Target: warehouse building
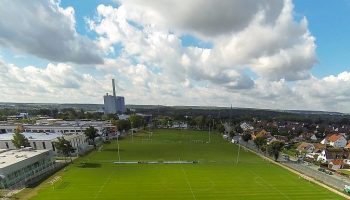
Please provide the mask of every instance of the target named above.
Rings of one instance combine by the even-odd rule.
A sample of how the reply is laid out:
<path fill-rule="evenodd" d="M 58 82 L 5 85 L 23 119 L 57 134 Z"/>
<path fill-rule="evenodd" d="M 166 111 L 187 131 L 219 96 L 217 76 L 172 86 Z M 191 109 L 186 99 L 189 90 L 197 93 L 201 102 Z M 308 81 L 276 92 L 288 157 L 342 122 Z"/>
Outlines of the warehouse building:
<path fill-rule="evenodd" d="M 97 133 L 100 135 L 107 135 L 115 131 L 115 126 L 110 123 L 112 122 L 106 121 L 82 121 L 84 120 L 76 121 L 66 121 L 58 119 L 42 119 L 44 120 L 39 120 L 34 124 L 22 124 L 18 123 L 0 122 L 0 133 L 12 133 L 15 129 L 20 128 L 23 132 L 42 133 L 61 133 L 66 135 L 71 134 L 75 134 L 84 133 L 85 130 L 91 126 L 97 129 Z"/>
<path fill-rule="evenodd" d="M 18 150 L 0 150 L 0 188 L 8 188 L 15 185 L 19 184 L 24 185 L 28 181 L 43 174 L 49 170 L 54 167 L 54 161 L 51 150 L 35 150 L 31 148 L 26 148 Z"/>
<path fill-rule="evenodd" d="M 87 149 L 88 147 L 88 143 L 85 135 L 83 134 L 65 135 L 61 133 L 41 133 L 23 132 L 22 134 L 28 139 L 30 144 L 33 149 L 42 150 L 52 150 L 55 154 L 57 153 L 57 149 L 55 147 L 54 142 L 56 142 L 58 137 L 63 137 L 70 142 L 72 146 L 76 149 L 76 154 L 80 154 L 84 153 Z M 0 134 L 0 149 L 16 149 L 13 143 L 12 142 L 13 137 L 13 133 L 6 133 L 4 134 Z"/>

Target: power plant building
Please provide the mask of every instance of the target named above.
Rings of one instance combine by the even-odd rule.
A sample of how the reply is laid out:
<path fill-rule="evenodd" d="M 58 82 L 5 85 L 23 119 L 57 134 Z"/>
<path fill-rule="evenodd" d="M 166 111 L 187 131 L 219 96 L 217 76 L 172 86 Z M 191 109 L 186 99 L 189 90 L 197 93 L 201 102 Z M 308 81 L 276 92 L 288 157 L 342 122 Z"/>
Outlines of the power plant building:
<path fill-rule="evenodd" d="M 112 78 L 113 95 L 109 95 L 108 92 L 104 97 L 104 113 L 107 114 L 119 114 L 124 113 L 126 112 L 125 101 L 123 96 L 116 96 L 115 85 L 115 80 L 113 79 Z"/>

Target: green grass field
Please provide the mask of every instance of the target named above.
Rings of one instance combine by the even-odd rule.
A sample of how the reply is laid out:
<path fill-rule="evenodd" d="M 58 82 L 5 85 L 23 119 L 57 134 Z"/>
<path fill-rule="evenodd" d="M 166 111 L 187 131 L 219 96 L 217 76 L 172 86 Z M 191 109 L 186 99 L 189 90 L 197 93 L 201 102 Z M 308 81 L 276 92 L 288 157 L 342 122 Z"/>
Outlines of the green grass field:
<path fill-rule="evenodd" d="M 55 183 L 54 187 L 46 181 L 34 189 L 27 189 L 18 195 L 19 199 L 47 200 L 62 199 L 98 199 L 102 200 L 113 199 L 125 200 L 130 199 L 179 199 L 183 200 L 226 199 L 242 199 L 246 200 L 263 199 L 269 200 L 274 199 L 343 199 L 343 198 L 319 186 L 304 180 L 284 169 L 268 162 L 245 150 L 241 149 L 238 165 L 236 164 L 238 147 L 223 140 L 219 135 L 212 134 L 210 145 L 206 143 L 208 136 L 208 132 L 164 130 L 159 130 L 152 133 L 152 141 L 146 140 L 150 137 L 146 133 L 135 135 L 133 143 L 129 137 L 119 141 L 120 147 L 120 156 L 122 161 L 163 161 L 186 160 L 198 160 L 199 164 L 113 164 L 112 161 L 118 161 L 117 144 L 114 140 L 111 144 L 105 144 L 101 150 L 93 152 L 86 156 L 77 160 L 64 171 L 58 173 L 52 177 L 61 176 L 61 180 Z"/>

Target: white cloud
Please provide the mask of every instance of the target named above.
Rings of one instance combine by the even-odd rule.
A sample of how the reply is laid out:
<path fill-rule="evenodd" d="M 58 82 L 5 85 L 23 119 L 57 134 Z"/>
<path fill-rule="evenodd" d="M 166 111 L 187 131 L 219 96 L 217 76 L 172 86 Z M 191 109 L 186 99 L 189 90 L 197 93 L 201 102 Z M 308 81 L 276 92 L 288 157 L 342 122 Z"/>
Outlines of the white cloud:
<path fill-rule="evenodd" d="M 104 81 L 98 81 L 89 74 L 82 74 L 80 73 L 70 65 L 60 63 L 56 65 L 50 63 L 45 68 L 41 68 L 34 66 L 29 66 L 22 68 L 4 63 L 0 60 L 0 89 L 2 92 L 1 101 L 24 102 L 85 102 L 96 101 L 96 99 L 100 99 L 101 93 L 91 88 L 104 88 Z M 88 96 L 90 100 L 86 100 L 86 96 Z"/>
<path fill-rule="evenodd" d="M 124 48 L 121 57 L 118 59 L 126 60 L 131 58 L 138 63 L 146 66 L 148 70 L 157 70 L 161 72 L 161 75 L 176 82 L 189 82 L 190 78 L 196 81 L 210 81 L 214 83 L 222 84 L 226 87 L 239 89 L 252 87 L 253 83 L 249 76 L 243 74 L 241 69 L 230 69 L 222 70 L 221 63 L 215 63 L 210 61 L 211 49 L 205 49 L 193 47 L 183 47 L 180 39 L 178 35 L 169 32 L 165 30 L 158 30 L 151 26 L 144 27 L 143 29 L 139 29 L 128 22 L 125 7 L 113 8 L 110 6 L 99 5 L 97 9 L 99 21 L 95 21 L 89 20 L 90 28 L 100 35 L 100 46 L 108 52 L 113 44 L 122 43 Z"/>
<path fill-rule="evenodd" d="M 151 71 L 144 65 L 120 65 L 119 60 L 107 60 L 103 70 L 108 70 L 105 75 L 97 77 L 91 74 L 80 73 L 78 69 L 66 64 L 49 64 L 43 68 L 32 66 L 22 68 L 0 62 L 0 89 L 2 93 L 0 101 L 25 102 L 92 103 L 102 103 L 105 92 L 111 92 L 111 78 L 116 78 L 117 84 L 117 94 L 125 96 L 127 104 L 197 105 L 226 106 L 232 104 L 238 107 L 247 107 L 281 109 L 299 109 L 350 112 L 350 72 L 344 72 L 334 76 L 329 76 L 319 79 L 312 77 L 306 80 L 295 81 L 292 85 L 283 80 L 277 81 L 271 81 L 264 79 L 257 79 L 251 89 L 242 90 L 226 89 L 219 84 L 200 81 L 196 82 L 187 79 L 182 82 L 174 83 L 173 79 L 167 75 L 163 76 Z"/>
<path fill-rule="evenodd" d="M 101 49 L 106 53 L 117 52 L 116 45 L 123 47 L 117 58 L 104 58 L 104 63 L 95 65 L 99 75 L 92 74 L 82 74 L 77 67 L 62 63 L 50 64 L 43 68 L 32 66 L 21 68 L 14 65 L 0 64 L 0 89 L 4 94 L 0 99 L 2 101 L 17 101 L 72 102 L 102 103 L 104 93 L 111 90 L 110 79 L 117 78 L 117 93 L 126 97 L 127 104 L 201 105 L 226 106 L 231 104 L 235 106 L 280 109 L 295 109 L 332 110 L 343 111 L 350 106 L 350 72 L 344 72 L 338 75 L 316 78 L 311 75 L 310 70 L 316 62 L 315 39 L 308 30 L 307 19 L 296 21 L 293 16 L 294 8 L 291 0 L 266 0 L 258 1 L 252 0 L 188 1 L 166 0 L 154 0 L 145 2 L 140 0 L 121 0 L 121 5 L 117 7 L 102 5 L 97 6 L 97 16 L 87 20 L 90 29 L 97 33 L 96 47 L 88 46 L 94 45 L 92 41 L 86 40 L 89 44 L 83 51 Z M 80 44 L 81 37 L 75 31 L 74 9 L 70 8 L 60 8 L 55 1 L 50 3 L 39 1 L 41 5 L 51 5 L 50 9 L 39 12 L 40 5 L 37 12 L 52 18 L 63 20 L 51 24 L 60 24 L 63 34 L 59 33 L 55 37 L 66 40 L 71 40 L 73 44 L 79 43 L 75 50 L 68 49 L 68 56 L 60 54 L 57 60 L 81 63 Z M 45 24 L 41 17 L 36 29 L 42 30 L 44 40 L 40 45 L 49 49 L 41 50 L 51 54 L 54 50 L 67 48 L 67 44 L 61 44 L 59 40 L 47 41 L 49 33 L 58 28 Z M 184 34 L 189 34 L 211 44 L 213 48 L 203 48 L 183 45 L 181 39 Z M 1 37 L 5 37 L 6 31 L 0 35 L 0 43 L 30 52 L 27 48 L 36 50 L 35 46 L 31 47 L 29 37 L 18 36 L 24 44 L 17 44 L 10 40 L 2 41 Z M 22 33 L 37 36 L 40 32 L 28 32 L 24 25 Z M 5 27 L 1 19 L 0 28 Z M 50 57 L 39 53 L 40 57 Z M 33 17 L 29 15 L 27 22 Z"/>
<path fill-rule="evenodd" d="M 266 24 L 273 22 L 283 7 L 283 2 L 279 0 L 262 0 L 258 1 L 254 0 L 230 0 L 210 1 L 195 0 L 187 1 L 165 0 L 152 0 L 148 1 L 138 0 L 121 0 L 122 5 L 129 11 L 128 14 L 131 19 L 144 24 L 152 24 L 172 30 L 178 31 L 193 32 L 205 36 L 214 36 L 242 30 L 251 22 L 258 13 L 262 13 L 266 16 L 265 20 Z"/>
<path fill-rule="evenodd" d="M 207 1 L 198 8 L 196 1 L 181 2 L 173 0 L 162 1 L 154 0 L 146 3 L 137 0 L 121 1 L 121 5 L 117 9 L 111 6 L 99 5 L 97 9 L 97 20 L 89 20 L 90 28 L 99 35 L 99 44 L 106 51 L 113 51 L 113 45 L 120 44 L 124 47 L 121 58 L 131 58 L 138 63 L 144 65 L 150 70 L 155 67 L 171 78 L 181 82 L 186 80 L 199 81 L 209 81 L 231 90 L 236 89 L 248 89 L 253 87 L 254 83 L 251 77 L 245 73 L 246 69 L 255 73 L 259 78 L 277 81 L 283 79 L 289 81 L 307 79 L 310 75 L 310 70 L 316 62 L 315 46 L 315 40 L 308 30 L 306 18 L 298 22 L 293 19 L 293 5 L 290 0 L 280 1 L 249 1 L 237 0 Z M 207 40 L 213 44 L 213 49 L 182 46 L 180 37 L 186 32 L 192 34 L 203 35 L 202 39 Z M 205 10 L 212 10 L 215 14 L 209 15 Z M 211 32 L 210 29 L 218 31 L 217 33 Z M 234 19 L 245 19 L 238 22 Z M 237 9 L 241 12 L 232 12 Z"/>
<path fill-rule="evenodd" d="M 313 77 L 307 80 L 301 81 L 297 83 L 294 89 L 299 95 L 303 97 L 303 104 L 313 109 L 334 110 L 345 112 L 350 112 L 349 108 L 350 104 L 350 72 L 345 71 L 335 76 L 333 75 L 327 76 L 321 79 Z"/>
<path fill-rule="evenodd" d="M 316 62 L 315 46 L 315 40 L 308 30 L 307 20 L 296 21 L 293 16 L 293 5 L 290 0 L 280 1 L 233 1 L 225 0 L 213 2 L 209 1 L 203 4 L 200 11 L 195 1 L 181 2 L 169 0 L 165 2 L 156 0 L 146 3 L 136 0 L 130 1 L 121 1 L 121 5 L 117 9 L 111 6 L 99 5 L 97 9 L 97 18 L 88 20 L 91 30 L 96 32 L 99 36 L 99 44 L 106 51 L 110 51 L 114 44 L 121 44 L 123 48 L 121 55 L 116 59 L 110 59 L 109 64 L 99 65 L 98 69 L 110 73 L 118 74 L 118 79 L 126 80 L 121 82 L 127 95 L 135 96 L 127 90 L 137 91 L 137 94 L 147 94 L 145 101 L 152 99 L 158 102 L 164 98 L 168 104 L 178 104 L 191 102 L 198 104 L 214 102 L 218 105 L 223 105 L 233 100 L 237 105 L 280 108 L 295 108 L 302 107 L 300 100 L 303 96 L 298 93 L 296 88 L 289 86 L 289 81 L 310 80 L 310 70 Z M 196 47 L 183 47 L 180 37 L 183 33 L 196 35 L 213 44 L 213 48 L 209 49 Z M 210 15 L 202 10 L 215 10 L 215 16 Z M 234 20 L 227 22 L 230 18 L 245 19 L 240 22 Z M 226 9 L 237 9 L 244 12 L 230 12 Z M 255 81 L 247 71 L 254 73 L 257 77 Z M 197 102 L 204 99 L 209 100 L 204 102 Z M 194 14 L 198 16 L 193 20 Z"/>
<path fill-rule="evenodd" d="M 74 14 L 74 9 L 71 7 L 64 8 L 60 7 L 58 0 L 40 0 L 32 1 L 10 0 L 0 1 L 0 46 L 11 48 L 18 52 L 31 54 L 50 61 L 67 62 L 71 62 L 81 64 L 93 64 L 102 63 L 103 61 L 95 43 L 86 37 L 79 35 L 74 28 L 76 24 Z"/>

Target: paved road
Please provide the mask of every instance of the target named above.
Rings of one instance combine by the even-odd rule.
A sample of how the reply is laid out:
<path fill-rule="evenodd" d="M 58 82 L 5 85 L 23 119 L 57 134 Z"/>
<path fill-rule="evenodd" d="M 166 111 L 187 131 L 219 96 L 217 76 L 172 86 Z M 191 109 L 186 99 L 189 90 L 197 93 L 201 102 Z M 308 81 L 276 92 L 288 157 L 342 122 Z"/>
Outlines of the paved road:
<path fill-rule="evenodd" d="M 337 177 L 339 176 L 335 174 L 333 175 L 329 175 L 319 171 L 309 166 L 303 165 L 305 164 L 289 163 L 283 163 L 286 165 L 308 176 L 315 178 L 315 179 L 328 185 L 338 189 L 339 190 L 343 190 L 345 185 L 350 185 L 350 181 L 345 178 Z"/>
<path fill-rule="evenodd" d="M 343 191 L 345 185 L 350 185 L 350 179 L 337 174 L 331 175 L 326 174 L 322 172 L 318 171 L 318 166 L 314 165 L 310 165 L 310 166 L 307 165 L 302 163 L 288 162 L 282 158 L 281 159 L 280 157 L 279 162 L 299 172 L 315 179 L 341 191 Z M 267 156 L 262 153 L 262 152 L 257 149 L 253 142 L 248 142 L 248 144 L 242 141 L 240 143 L 245 146 L 254 151 L 262 155 Z"/>

